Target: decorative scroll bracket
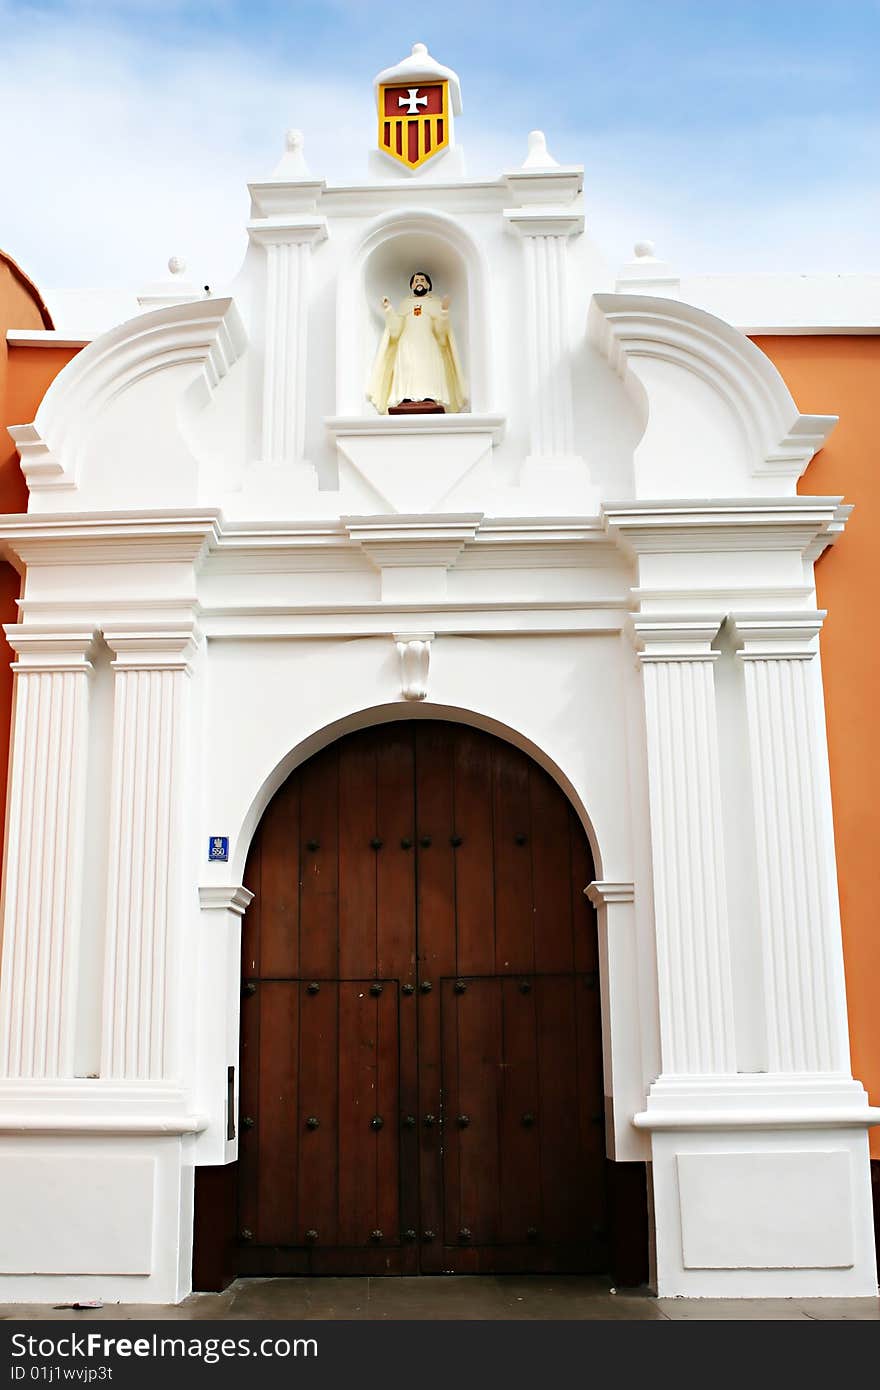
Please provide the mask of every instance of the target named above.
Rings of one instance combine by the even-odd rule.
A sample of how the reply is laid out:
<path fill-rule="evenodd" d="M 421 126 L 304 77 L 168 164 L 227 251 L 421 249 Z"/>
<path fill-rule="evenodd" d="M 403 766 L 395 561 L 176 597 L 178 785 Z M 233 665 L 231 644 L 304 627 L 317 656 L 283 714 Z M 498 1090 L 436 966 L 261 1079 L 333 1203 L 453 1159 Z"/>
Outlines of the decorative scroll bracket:
<path fill-rule="evenodd" d="M 434 633 L 393 633 L 400 660 L 402 698 L 409 700 L 422 700 L 426 699 L 432 640 Z"/>

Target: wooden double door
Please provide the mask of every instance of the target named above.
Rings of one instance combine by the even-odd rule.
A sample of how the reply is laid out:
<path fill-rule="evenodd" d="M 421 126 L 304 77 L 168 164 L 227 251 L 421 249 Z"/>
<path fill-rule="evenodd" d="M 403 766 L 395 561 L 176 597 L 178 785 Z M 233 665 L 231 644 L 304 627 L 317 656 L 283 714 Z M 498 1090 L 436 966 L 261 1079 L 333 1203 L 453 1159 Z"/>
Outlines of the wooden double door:
<path fill-rule="evenodd" d="M 255 895 L 245 919 L 243 945 L 240 1133 L 237 1260 L 239 1274 L 393 1274 L 508 1271 L 598 1271 L 608 1268 L 600 1024 L 595 920 L 583 890 L 593 877 L 589 847 L 579 822 L 558 786 L 525 754 L 497 738 L 464 726 L 415 719 L 347 735 L 294 771 L 264 814 L 248 859 L 245 882 Z"/>

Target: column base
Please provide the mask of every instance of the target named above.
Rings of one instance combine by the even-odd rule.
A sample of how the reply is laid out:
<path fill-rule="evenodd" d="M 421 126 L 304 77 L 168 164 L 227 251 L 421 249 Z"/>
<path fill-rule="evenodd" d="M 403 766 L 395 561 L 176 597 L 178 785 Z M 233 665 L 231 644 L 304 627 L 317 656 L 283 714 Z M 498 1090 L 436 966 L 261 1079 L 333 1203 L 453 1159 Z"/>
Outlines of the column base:
<path fill-rule="evenodd" d="M 871 1109 L 861 1086 L 847 1077 L 769 1075 L 660 1079 L 652 1089 L 645 1112 L 634 1118 L 638 1128 L 650 1129 L 659 1297 L 849 1297 L 877 1295 L 867 1130 L 880 1120 L 880 1112 Z"/>
<path fill-rule="evenodd" d="M 4 1233 L 0 1258 L 0 1303 L 67 1303 L 88 1301 L 167 1304 L 180 1302 L 191 1290 L 193 1206 L 193 1169 L 186 1155 L 192 1140 L 187 1136 L 56 1136 L 32 1134 L 25 1137 L 0 1136 L 0 1219 Z"/>
<path fill-rule="evenodd" d="M 0 1302 L 68 1303 L 78 1301 L 176 1303 L 190 1293 L 193 1219 L 193 1153 L 195 1134 L 205 1126 L 205 1118 L 189 1112 L 185 1094 L 172 1084 L 77 1079 L 51 1081 L 1 1080 L 0 1090 Z"/>

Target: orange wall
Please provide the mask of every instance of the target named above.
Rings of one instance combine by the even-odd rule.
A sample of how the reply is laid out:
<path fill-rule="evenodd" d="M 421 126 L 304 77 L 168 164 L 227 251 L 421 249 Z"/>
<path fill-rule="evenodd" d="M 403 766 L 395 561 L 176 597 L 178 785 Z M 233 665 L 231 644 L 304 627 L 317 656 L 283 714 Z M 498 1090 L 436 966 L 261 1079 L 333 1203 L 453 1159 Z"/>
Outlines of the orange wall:
<path fill-rule="evenodd" d="M 880 791 L 880 646 L 874 632 L 877 568 L 880 557 L 880 460 L 873 416 L 880 393 L 880 337 L 782 336 L 755 339 L 782 373 L 801 412 L 838 415 L 840 420 L 827 444 L 809 465 L 798 491 L 807 495 L 841 495 L 856 507 L 840 540 L 818 560 L 816 571 L 819 606 L 829 610 L 821 642 L 853 1069 L 875 1105 L 880 1104 L 880 897 L 878 890 L 878 795 Z M 880 1131 L 872 1130 L 872 1155 L 880 1159 Z"/>
<path fill-rule="evenodd" d="M 75 353 L 76 349 L 21 347 L 6 348 L 7 329 L 41 329 L 51 325 L 51 320 L 37 292 L 15 265 L 0 253 L 0 514 L 22 512 L 27 509 L 27 490 L 20 470 L 17 452 L 5 426 L 30 422 L 50 382 Z M 5 822 L 9 735 L 12 699 L 12 673 L 9 667 L 13 654 L 0 631 L 0 838 Z M 10 564 L 0 561 L 0 624 L 17 621 L 16 601 L 20 591 L 20 578 Z"/>

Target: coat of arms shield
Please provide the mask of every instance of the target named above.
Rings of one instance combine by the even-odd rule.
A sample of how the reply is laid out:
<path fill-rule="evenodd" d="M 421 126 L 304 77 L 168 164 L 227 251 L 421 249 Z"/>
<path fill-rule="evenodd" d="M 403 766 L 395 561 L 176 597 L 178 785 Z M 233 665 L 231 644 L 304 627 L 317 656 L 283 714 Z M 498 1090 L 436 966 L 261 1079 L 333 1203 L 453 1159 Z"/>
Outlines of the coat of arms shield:
<path fill-rule="evenodd" d="M 378 90 L 378 143 L 380 149 L 410 169 L 417 169 L 449 144 L 449 82 L 445 80 L 416 84 L 380 84 Z"/>

